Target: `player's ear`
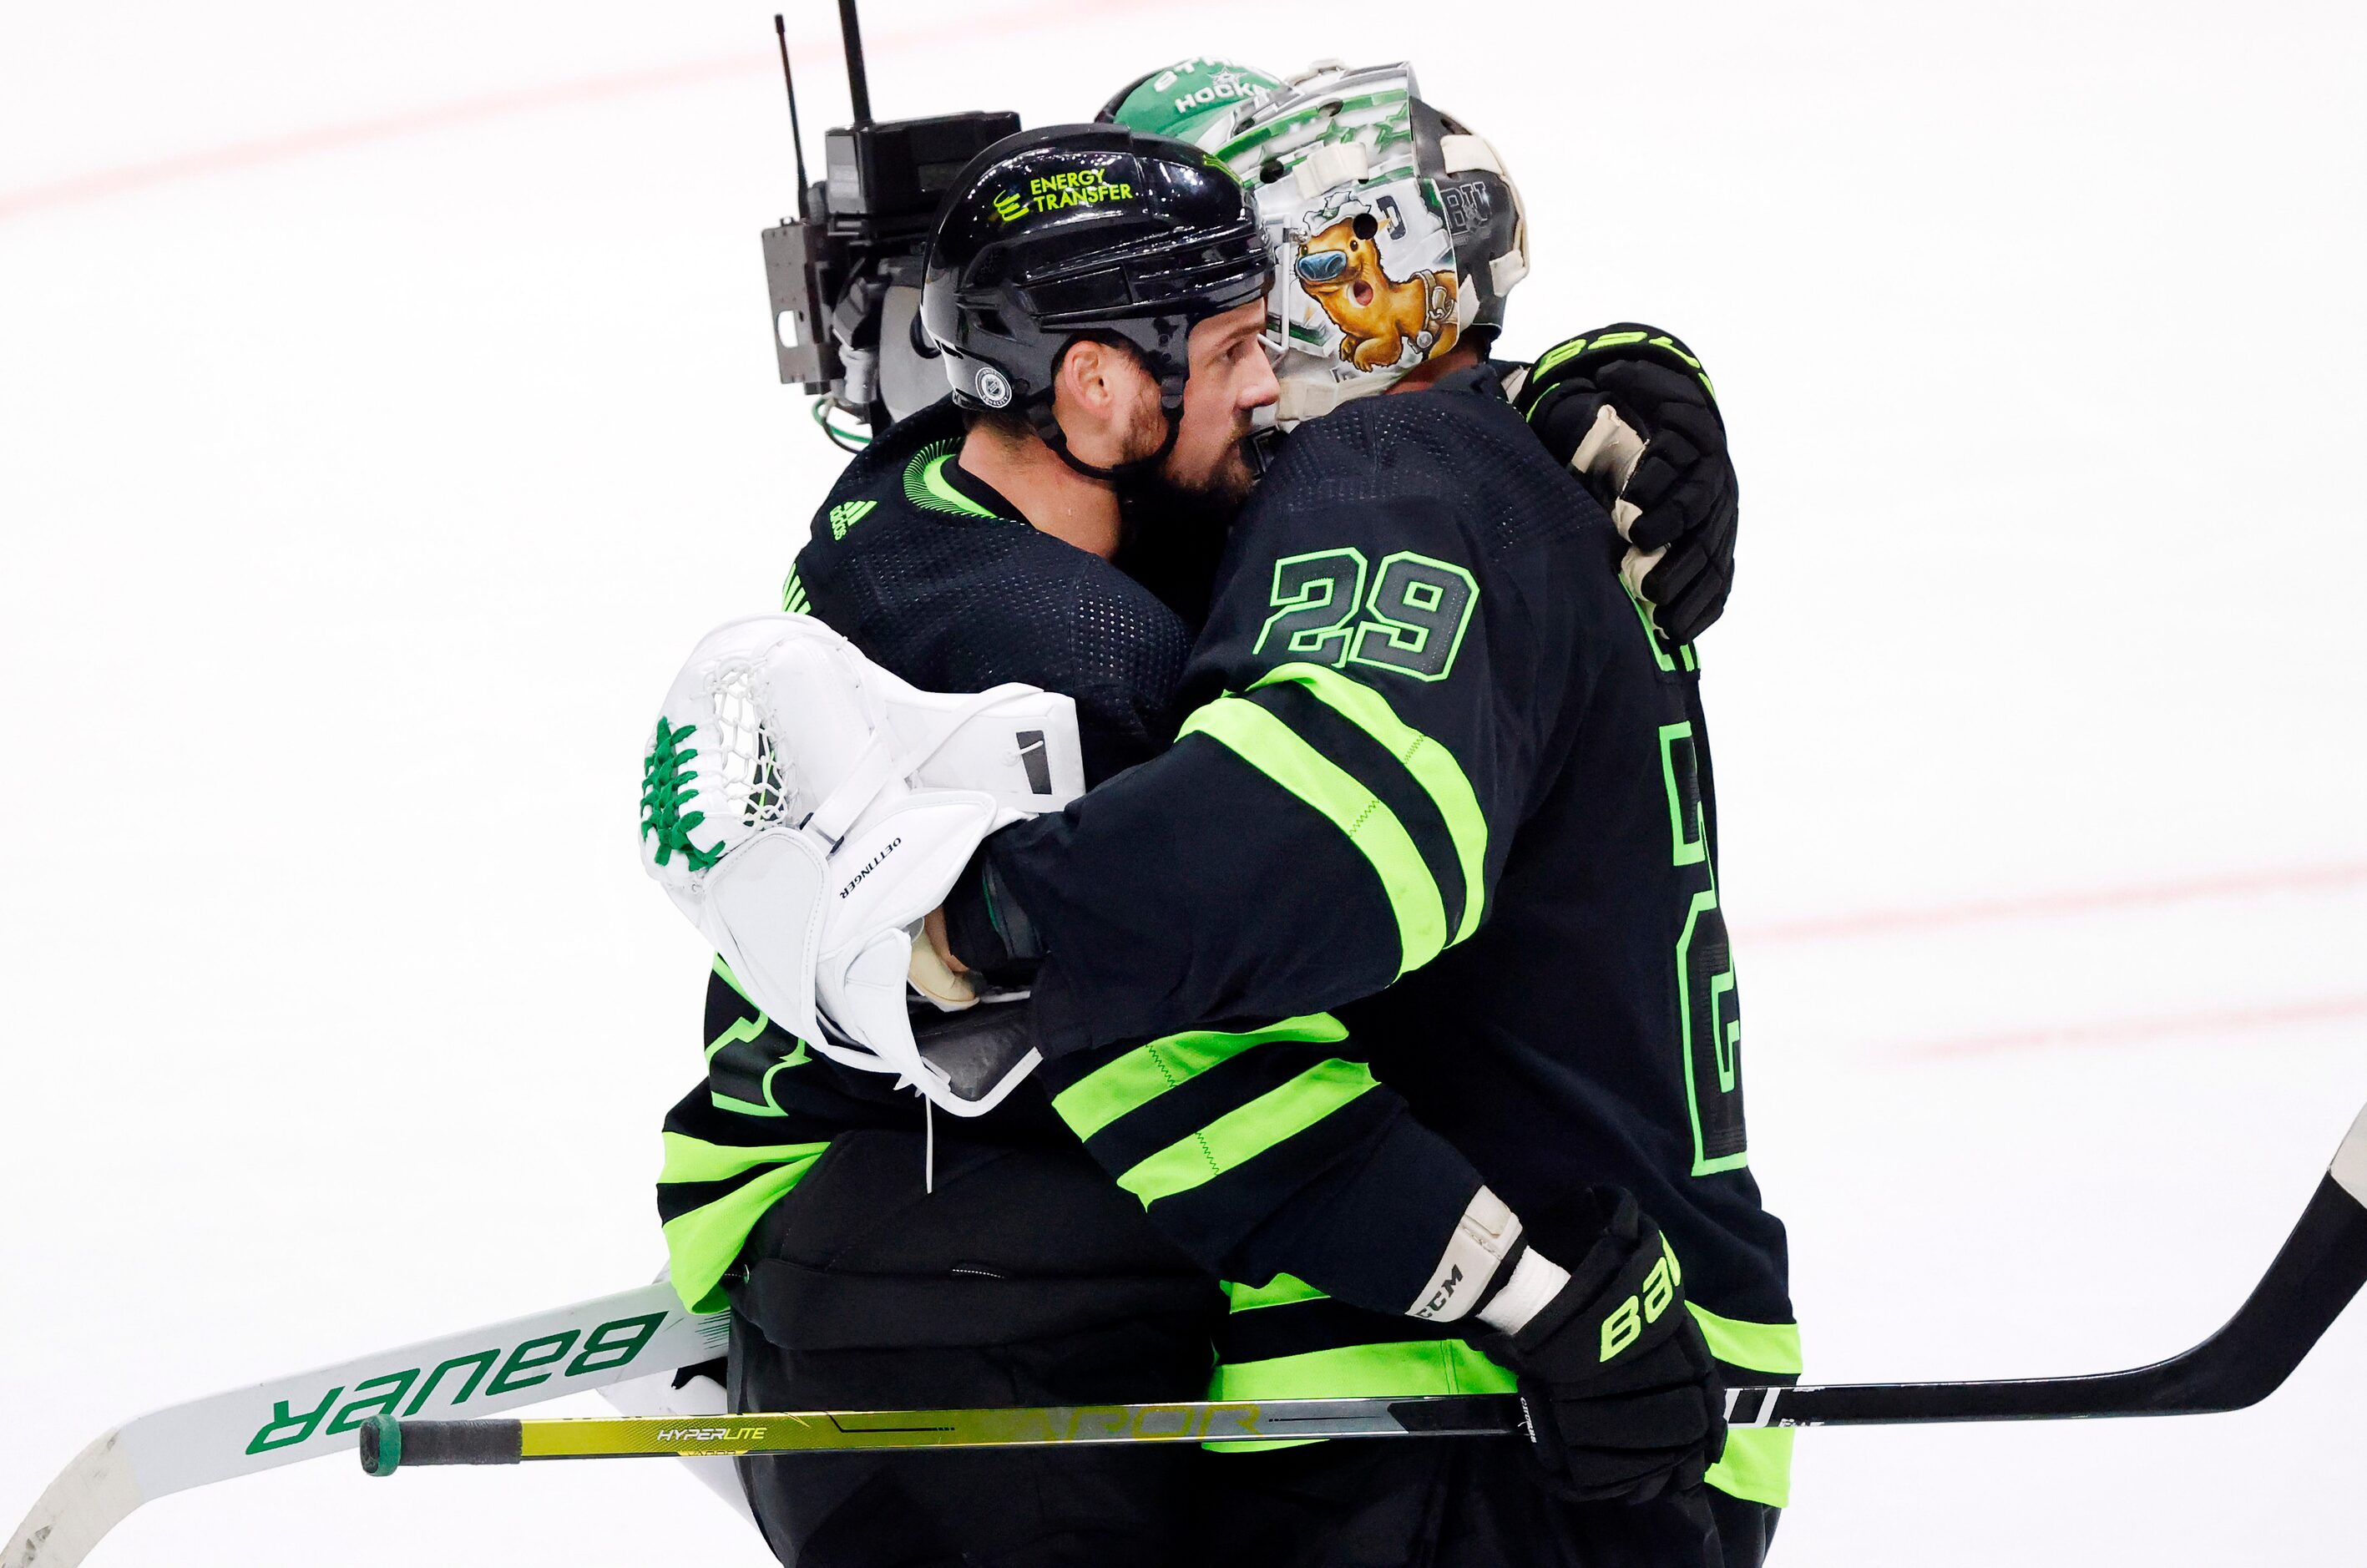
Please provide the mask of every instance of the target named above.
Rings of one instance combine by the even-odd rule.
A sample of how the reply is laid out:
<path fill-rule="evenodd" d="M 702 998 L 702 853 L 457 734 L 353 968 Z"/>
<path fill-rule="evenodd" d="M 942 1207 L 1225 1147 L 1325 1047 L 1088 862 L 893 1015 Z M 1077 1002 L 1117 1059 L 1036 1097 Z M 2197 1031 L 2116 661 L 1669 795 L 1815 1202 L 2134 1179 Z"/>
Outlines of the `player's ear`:
<path fill-rule="evenodd" d="M 1119 457 L 1088 455 L 1120 452 L 1137 419 L 1135 409 L 1150 383 L 1148 376 L 1123 349 L 1091 338 L 1079 338 L 1067 348 L 1055 370 L 1054 412 L 1069 439 L 1070 449 L 1084 460 L 1101 463 L 1121 460 Z M 1155 403 L 1156 388 L 1150 392 Z"/>
<path fill-rule="evenodd" d="M 1088 338 L 1072 341 L 1055 366 L 1053 412 L 1067 438 L 1071 451 L 1081 455 L 1100 452 L 1115 423 L 1112 411 L 1113 391 L 1109 383 L 1104 346 Z"/>
<path fill-rule="evenodd" d="M 1071 343 L 1062 357 L 1056 373 L 1056 397 L 1065 396 L 1082 415 L 1106 418 L 1114 406 L 1116 390 L 1110 373 L 1111 352 L 1105 345 L 1091 338 L 1081 338 Z"/>

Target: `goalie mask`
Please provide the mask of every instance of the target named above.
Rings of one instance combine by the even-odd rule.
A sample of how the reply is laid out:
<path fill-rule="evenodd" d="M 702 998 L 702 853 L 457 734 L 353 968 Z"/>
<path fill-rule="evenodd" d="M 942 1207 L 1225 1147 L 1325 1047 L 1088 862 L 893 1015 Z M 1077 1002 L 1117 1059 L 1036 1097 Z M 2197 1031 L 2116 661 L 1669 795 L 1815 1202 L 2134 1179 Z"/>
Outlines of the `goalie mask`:
<path fill-rule="evenodd" d="M 1285 426 L 1327 412 L 1344 401 L 1386 391 L 1413 367 L 1468 342 L 1481 349 L 1501 325 L 1505 296 L 1527 271 L 1526 230 L 1518 193 L 1489 143 L 1421 99 L 1410 66 L 1402 63 L 1356 69 L 1322 64 L 1239 108 L 1199 138 L 1252 192 L 1278 267 L 1267 326 L 1282 391 L 1278 416 Z"/>
<path fill-rule="evenodd" d="M 909 1008 L 920 1001 L 957 1011 L 978 999 L 936 962 L 922 928 L 989 832 L 1062 804 L 1083 791 L 1082 767 L 1071 699 L 1014 684 L 975 695 L 921 692 L 873 664 L 839 635 L 808 616 L 773 615 L 729 622 L 702 641 L 669 691 L 644 756 L 640 835 L 643 864 L 731 970 L 747 996 L 814 1051 L 855 1070 L 889 1074 L 957 1116 L 980 1116 L 1001 1101 L 1038 1061 L 1023 1029 L 932 1031 L 935 1053 L 915 1035 Z"/>
<path fill-rule="evenodd" d="M 1278 77 L 1236 62 L 1195 56 L 1144 74 L 1113 95 L 1093 118 L 1097 123 L 1117 124 L 1148 134 L 1172 138 L 1201 145 L 1203 136 L 1231 110 L 1283 86 Z"/>

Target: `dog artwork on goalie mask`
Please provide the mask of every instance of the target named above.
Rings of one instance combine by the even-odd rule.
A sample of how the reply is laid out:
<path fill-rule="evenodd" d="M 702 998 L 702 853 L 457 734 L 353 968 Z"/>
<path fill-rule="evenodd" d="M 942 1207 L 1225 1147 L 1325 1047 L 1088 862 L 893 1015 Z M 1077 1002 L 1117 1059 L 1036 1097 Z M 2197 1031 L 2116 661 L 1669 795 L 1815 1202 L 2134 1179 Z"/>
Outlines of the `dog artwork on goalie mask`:
<path fill-rule="evenodd" d="M 1341 333 L 1338 354 L 1359 369 L 1369 370 L 1398 364 L 1411 347 L 1415 363 L 1450 351 L 1456 341 L 1455 308 L 1456 278 L 1452 270 L 1419 269 L 1401 278 L 1390 278 L 1382 259 L 1383 214 L 1392 237 L 1404 239 L 1408 230 L 1395 198 L 1383 197 L 1379 212 L 1357 211 L 1330 223 L 1306 240 L 1295 266 L 1297 283 Z"/>

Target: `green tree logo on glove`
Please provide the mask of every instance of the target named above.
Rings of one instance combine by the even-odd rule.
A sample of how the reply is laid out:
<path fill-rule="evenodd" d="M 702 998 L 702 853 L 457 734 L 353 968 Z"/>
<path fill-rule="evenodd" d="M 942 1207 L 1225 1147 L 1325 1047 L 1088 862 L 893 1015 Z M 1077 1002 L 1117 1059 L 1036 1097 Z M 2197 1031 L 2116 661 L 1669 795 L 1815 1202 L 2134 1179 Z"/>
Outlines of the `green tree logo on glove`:
<path fill-rule="evenodd" d="M 672 731 L 661 715 L 651 748 L 645 758 L 640 835 L 644 841 L 656 836 L 655 862 L 665 867 L 674 852 L 680 851 L 689 869 L 701 872 L 716 865 L 725 847 L 720 839 L 711 848 L 701 850 L 691 842 L 689 835 L 704 821 L 704 811 L 685 812 L 684 807 L 700 793 L 689 786 L 692 777 L 690 764 L 698 752 L 681 744 L 696 732 L 695 724 Z"/>

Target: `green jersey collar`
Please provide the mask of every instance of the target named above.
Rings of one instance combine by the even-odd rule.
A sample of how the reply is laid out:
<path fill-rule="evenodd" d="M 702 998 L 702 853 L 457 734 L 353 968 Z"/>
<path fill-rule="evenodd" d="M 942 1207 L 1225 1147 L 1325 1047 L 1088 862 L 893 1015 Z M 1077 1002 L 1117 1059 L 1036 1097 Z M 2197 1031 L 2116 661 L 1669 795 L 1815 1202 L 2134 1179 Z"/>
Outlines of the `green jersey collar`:
<path fill-rule="evenodd" d="M 916 453 L 907 465 L 903 483 L 908 501 L 919 507 L 949 515 L 985 519 L 1021 522 L 1025 520 L 1014 506 L 994 488 L 961 468 L 957 460 L 960 439 L 948 439 L 930 444 Z"/>

